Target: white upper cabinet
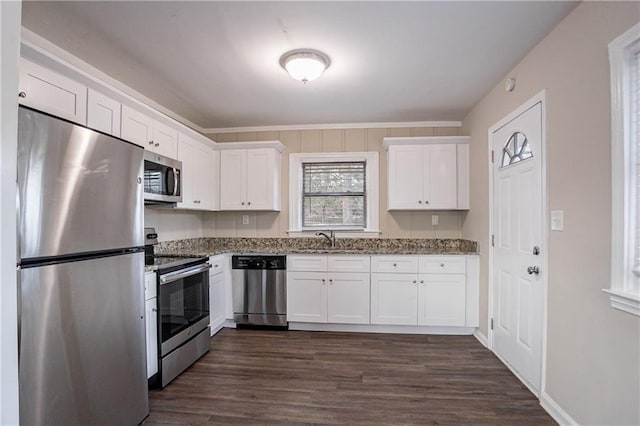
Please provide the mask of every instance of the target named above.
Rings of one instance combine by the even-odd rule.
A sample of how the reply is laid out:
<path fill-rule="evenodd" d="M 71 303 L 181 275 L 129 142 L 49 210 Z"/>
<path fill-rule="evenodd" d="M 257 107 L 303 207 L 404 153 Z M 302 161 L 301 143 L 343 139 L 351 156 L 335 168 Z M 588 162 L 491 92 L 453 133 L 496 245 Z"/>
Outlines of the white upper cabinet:
<path fill-rule="evenodd" d="M 87 87 L 71 79 L 45 68 L 22 59 L 19 63 L 19 103 L 83 125 L 87 125 Z"/>
<path fill-rule="evenodd" d="M 177 158 L 178 133 L 176 129 L 159 122 L 144 114 L 123 104 L 122 108 L 121 137 L 124 139 L 144 147 L 158 154 L 172 158 Z"/>
<path fill-rule="evenodd" d="M 469 137 L 409 137 L 405 138 L 384 138 L 384 145 L 388 150 L 388 210 L 443 210 L 468 209 L 468 145 Z"/>
<path fill-rule="evenodd" d="M 216 161 L 218 154 L 213 148 L 185 135 L 180 133 L 178 139 L 177 159 L 182 162 L 182 178 L 183 202 L 179 203 L 177 207 L 181 208 L 203 210 L 215 210 L 218 208 L 217 204 L 218 172 L 218 161 Z"/>
<path fill-rule="evenodd" d="M 228 143 L 217 145 L 221 147 L 220 156 L 220 210 L 249 210 L 280 211 L 280 197 L 281 149 L 282 145 L 278 142 L 251 142 L 247 143 Z M 259 147 L 265 145 L 273 145 L 268 147 Z M 241 148 L 244 146 L 250 146 L 250 148 Z"/>
<path fill-rule="evenodd" d="M 96 130 L 118 137 L 120 137 L 121 125 L 121 104 L 105 95 L 89 88 L 87 100 L 87 126 Z"/>

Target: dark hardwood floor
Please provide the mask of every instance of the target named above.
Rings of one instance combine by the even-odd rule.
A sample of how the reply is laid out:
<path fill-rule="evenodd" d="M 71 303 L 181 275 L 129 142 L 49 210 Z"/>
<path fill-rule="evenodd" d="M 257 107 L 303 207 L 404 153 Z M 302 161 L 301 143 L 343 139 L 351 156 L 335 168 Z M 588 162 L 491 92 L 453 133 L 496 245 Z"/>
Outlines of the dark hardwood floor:
<path fill-rule="evenodd" d="M 144 425 L 233 424 L 486 424 L 532 425 L 555 424 L 551 417 L 541 408 L 537 400 L 498 359 L 471 336 L 406 335 L 222 329 L 211 341 L 211 351 L 161 391 L 150 391 L 150 415 Z"/>

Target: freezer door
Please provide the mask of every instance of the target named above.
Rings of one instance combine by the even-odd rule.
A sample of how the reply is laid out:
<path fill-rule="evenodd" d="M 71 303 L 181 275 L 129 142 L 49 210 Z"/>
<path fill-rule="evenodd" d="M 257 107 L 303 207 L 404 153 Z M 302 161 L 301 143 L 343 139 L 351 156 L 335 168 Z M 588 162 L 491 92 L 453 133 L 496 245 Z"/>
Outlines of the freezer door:
<path fill-rule="evenodd" d="M 20 422 L 26 425 L 57 424 L 126 425 L 138 425 L 148 414 L 148 398 L 146 368 L 144 309 L 144 253 L 137 253 L 96 259 L 22 269 L 19 276 L 20 296 L 19 353 Z"/>
<path fill-rule="evenodd" d="M 143 149 L 124 141 L 20 106 L 19 117 L 18 151 L 18 224 L 21 259 L 36 258 L 130 247 L 143 245 Z"/>

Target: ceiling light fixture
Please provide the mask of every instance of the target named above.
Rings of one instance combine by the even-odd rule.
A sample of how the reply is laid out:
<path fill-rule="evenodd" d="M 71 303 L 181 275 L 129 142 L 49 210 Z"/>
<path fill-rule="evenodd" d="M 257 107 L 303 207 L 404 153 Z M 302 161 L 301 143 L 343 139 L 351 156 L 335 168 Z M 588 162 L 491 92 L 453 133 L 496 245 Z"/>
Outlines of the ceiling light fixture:
<path fill-rule="evenodd" d="M 331 62 L 330 58 L 322 52 L 310 49 L 297 49 L 285 53 L 280 57 L 279 64 L 295 79 L 305 83 L 316 79 L 330 66 Z"/>

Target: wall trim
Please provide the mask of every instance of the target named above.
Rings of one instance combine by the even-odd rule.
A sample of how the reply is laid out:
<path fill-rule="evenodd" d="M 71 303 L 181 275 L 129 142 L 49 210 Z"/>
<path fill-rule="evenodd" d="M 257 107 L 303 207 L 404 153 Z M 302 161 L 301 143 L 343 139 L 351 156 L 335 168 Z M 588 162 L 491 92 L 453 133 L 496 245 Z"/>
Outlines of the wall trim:
<path fill-rule="evenodd" d="M 205 134 L 237 133 L 248 132 L 273 131 L 319 130 L 344 129 L 390 128 L 425 127 L 462 127 L 461 121 L 415 121 L 413 122 L 390 122 L 368 123 L 339 123 L 317 124 L 284 125 L 262 126 L 233 127 L 225 128 L 205 128 L 199 129 Z"/>
<path fill-rule="evenodd" d="M 487 336 L 481 332 L 479 328 L 474 331 L 473 335 L 485 348 L 489 349 L 489 342 Z"/>
<path fill-rule="evenodd" d="M 340 324 L 318 323 L 289 322 L 289 330 L 314 331 L 351 332 L 374 333 L 405 334 L 424 334 L 447 335 L 472 335 L 475 327 L 445 327 L 427 326 L 395 325 L 354 324 Z"/>
<path fill-rule="evenodd" d="M 571 426 L 578 425 L 578 422 L 573 419 L 562 407 L 545 392 L 543 390 L 540 397 L 540 404 L 545 411 L 557 422 L 561 425 L 569 425 Z"/>

